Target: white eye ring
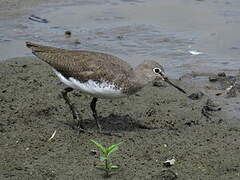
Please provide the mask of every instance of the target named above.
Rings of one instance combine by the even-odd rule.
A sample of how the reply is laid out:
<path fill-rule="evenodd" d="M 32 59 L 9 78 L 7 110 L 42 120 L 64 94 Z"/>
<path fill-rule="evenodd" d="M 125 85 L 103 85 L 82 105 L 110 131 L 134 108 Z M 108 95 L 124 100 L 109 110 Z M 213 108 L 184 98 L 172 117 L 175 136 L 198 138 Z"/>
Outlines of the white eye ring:
<path fill-rule="evenodd" d="M 153 72 L 158 74 L 162 72 L 160 68 L 153 68 Z"/>

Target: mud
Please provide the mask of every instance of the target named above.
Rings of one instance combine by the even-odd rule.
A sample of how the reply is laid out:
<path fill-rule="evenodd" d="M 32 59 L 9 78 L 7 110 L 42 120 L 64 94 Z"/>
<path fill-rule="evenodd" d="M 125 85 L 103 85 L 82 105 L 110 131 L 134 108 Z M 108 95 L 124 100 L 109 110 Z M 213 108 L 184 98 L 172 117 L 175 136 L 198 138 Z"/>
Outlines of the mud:
<path fill-rule="evenodd" d="M 204 94 L 199 98 L 191 99 L 166 84 L 147 87 L 137 94 L 124 99 L 110 100 L 100 100 L 97 105 L 98 112 L 101 116 L 101 121 L 104 131 L 110 131 L 118 136 L 103 135 L 97 132 L 97 128 L 91 113 L 89 105 L 91 98 L 76 91 L 70 94 L 70 98 L 74 102 L 81 114 L 85 128 L 94 132 L 93 134 L 83 133 L 78 134 L 69 109 L 60 95 L 65 86 L 59 82 L 49 66 L 32 57 L 10 59 L 0 64 L 0 160 L 0 179 L 104 179 L 104 173 L 95 167 L 99 160 L 99 151 L 95 155 L 90 152 L 96 148 L 89 140 L 93 139 L 107 145 L 114 143 L 123 142 L 119 150 L 112 156 L 112 161 L 121 167 L 114 171 L 110 179 L 231 179 L 240 179 L 240 148 L 240 129 L 239 122 L 233 125 L 229 121 L 229 117 L 219 102 Z M 172 80 L 186 90 L 189 95 L 199 90 L 193 83 L 177 80 Z M 172 158 L 176 160 L 173 166 L 165 167 L 163 162 Z M 56 134 L 50 141 L 48 140 L 56 130 Z"/>

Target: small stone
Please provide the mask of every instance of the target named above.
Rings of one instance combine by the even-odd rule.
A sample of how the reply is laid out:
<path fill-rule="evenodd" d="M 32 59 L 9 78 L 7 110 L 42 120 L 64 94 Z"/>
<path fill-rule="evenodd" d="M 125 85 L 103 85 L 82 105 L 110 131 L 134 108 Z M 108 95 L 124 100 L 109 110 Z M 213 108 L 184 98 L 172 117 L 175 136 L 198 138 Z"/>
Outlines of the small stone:
<path fill-rule="evenodd" d="M 218 77 L 215 75 L 211 75 L 213 76 L 209 76 L 209 80 L 210 82 L 214 82 L 218 81 Z"/>
<path fill-rule="evenodd" d="M 117 39 L 122 40 L 123 38 L 123 36 L 122 35 L 118 35 L 117 38 Z"/>
<path fill-rule="evenodd" d="M 226 76 L 225 72 L 221 72 L 217 74 L 219 77 L 226 77 Z"/>
<path fill-rule="evenodd" d="M 82 43 L 80 41 L 76 39 L 74 42 L 74 44 L 77 44 L 75 45 L 80 44 Z"/>
<path fill-rule="evenodd" d="M 69 38 L 70 36 L 71 38 L 71 31 L 65 31 L 65 37 Z"/>
<path fill-rule="evenodd" d="M 188 97 L 193 100 L 197 100 L 201 99 L 204 95 L 204 93 L 200 91 L 193 93 L 190 95 Z"/>
<path fill-rule="evenodd" d="M 92 155 L 96 155 L 97 154 L 97 150 L 94 149 L 90 151 L 91 156 Z"/>

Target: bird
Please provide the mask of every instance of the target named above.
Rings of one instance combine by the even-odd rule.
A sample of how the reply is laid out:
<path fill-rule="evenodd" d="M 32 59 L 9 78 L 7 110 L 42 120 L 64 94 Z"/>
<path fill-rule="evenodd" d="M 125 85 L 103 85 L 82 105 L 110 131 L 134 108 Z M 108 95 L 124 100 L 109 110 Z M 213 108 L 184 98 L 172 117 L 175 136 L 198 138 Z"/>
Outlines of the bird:
<path fill-rule="evenodd" d="M 153 83 L 157 79 L 164 81 L 186 94 L 186 91 L 171 82 L 165 74 L 164 67 L 157 62 L 152 60 L 146 60 L 135 68 L 133 68 L 125 61 L 115 56 L 100 52 L 81 50 L 72 50 L 42 45 L 30 42 L 26 42 L 26 46 L 31 49 L 33 54 L 41 60 L 50 65 L 56 75 L 67 87 L 62 91 L 62 95 L 66 102 L 69 106 L 73 116 L 73 118 L 78 120 L 78 127 L 81 131 L 85 131 L 85 130 L 81 123 L 81 119 L 79 113 L 71 102 L 67 94 L 77 88 L 81 93 L 91 95 L 92 99 L 90 106 L 94 118 L 99 131 L 102 132 L 102 127 L 99 121 L 99 117 L 96 108 L 96 104 L 99 98 L 102 99 L 107 99 L 124 98 L 136 93 L 146 86 Z"/>

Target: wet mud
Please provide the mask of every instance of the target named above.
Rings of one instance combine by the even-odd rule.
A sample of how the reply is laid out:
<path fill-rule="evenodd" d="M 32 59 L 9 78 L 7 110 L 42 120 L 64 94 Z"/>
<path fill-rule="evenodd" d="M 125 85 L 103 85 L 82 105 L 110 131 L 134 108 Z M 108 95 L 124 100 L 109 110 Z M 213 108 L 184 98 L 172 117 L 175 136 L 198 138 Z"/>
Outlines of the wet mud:
<path fill-rule="evenodd" d="M 77 91 L 70 93 L 70 97 L 80 112 L 85 128 L 94 132 L 93 134 L 85 133 L 78 133 L 69 109 L 61 95 L 61 91 L 66 87 L 61 84 L 48 65 L 33 57 L 11 59 L 0 64 L 0 160 L 0 179 L 104 179 L 104 172 L 95 167 L 99 160 L 100 153 L 93 154 L 91 150 L 96 150 L 90 139 L 98 141 L 105 145 L 110 145 L 114 143 L 123 142 L 119 150 L 113 154 L 112 161 L 121 167 L 115 171 L 109 179 L 222 179 L 240 179 L 240 173 L 239 139 L 240 131 L 239 122 L 234 124 L 230 123 L 229 116 L 224 110 L 224 106 L 205 92 L 199 93 L 199 88 L 189 81 L 179 80 L 172 80 L 188 92 L 186 96 L 174 88 L 162 83 L 157 83 L 153 86 L 147 87 L 137 94 L 124 99 L 108 100 L 98 100 L 97 108 L 104 131 L 112 132 L 112 135 L 99 134 L 89 106 L 92 98 Z M 164 162 L 170 159 L 175 159 L 174 165 L 165 167 Z M 50 141 L 49 139 L 55 131 L 55 135 Z"/>

